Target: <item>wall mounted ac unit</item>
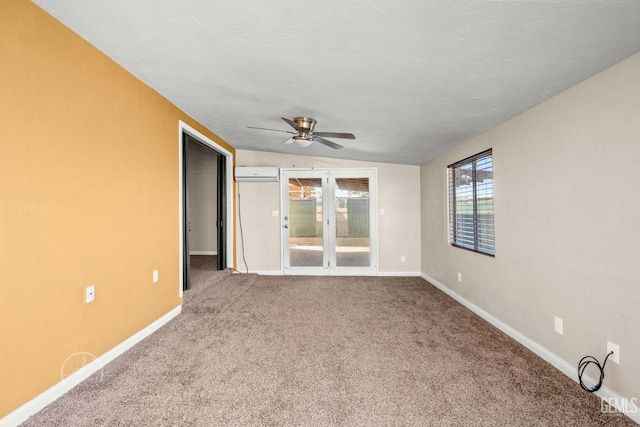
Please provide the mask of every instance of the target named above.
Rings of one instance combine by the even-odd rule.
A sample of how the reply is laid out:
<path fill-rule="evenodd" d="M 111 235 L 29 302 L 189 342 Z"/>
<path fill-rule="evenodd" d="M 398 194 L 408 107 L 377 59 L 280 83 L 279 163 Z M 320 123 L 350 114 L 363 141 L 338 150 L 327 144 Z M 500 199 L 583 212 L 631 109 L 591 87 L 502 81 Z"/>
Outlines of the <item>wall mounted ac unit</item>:
<path fill-rule="evenodd" d="M 279 167 L 252 167 L 240 166 L 235 168 L 235 178 L 236 182 L 275 182 L 279 181 Z"/>

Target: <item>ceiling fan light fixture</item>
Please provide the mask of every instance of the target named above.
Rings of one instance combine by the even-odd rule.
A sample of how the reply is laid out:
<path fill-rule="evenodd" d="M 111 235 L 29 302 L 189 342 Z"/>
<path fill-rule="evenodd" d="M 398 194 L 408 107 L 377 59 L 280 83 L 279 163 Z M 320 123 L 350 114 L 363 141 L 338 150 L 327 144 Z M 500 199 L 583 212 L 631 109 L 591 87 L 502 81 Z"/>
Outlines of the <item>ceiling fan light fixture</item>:
<path fill-rule="evenodd" d="M 307 147 L 312 144 L 313 141 L 310 138 L 306 137 L 298 136 L 294 136 L 293 139 L 295 143 L 302 147 Z"/>

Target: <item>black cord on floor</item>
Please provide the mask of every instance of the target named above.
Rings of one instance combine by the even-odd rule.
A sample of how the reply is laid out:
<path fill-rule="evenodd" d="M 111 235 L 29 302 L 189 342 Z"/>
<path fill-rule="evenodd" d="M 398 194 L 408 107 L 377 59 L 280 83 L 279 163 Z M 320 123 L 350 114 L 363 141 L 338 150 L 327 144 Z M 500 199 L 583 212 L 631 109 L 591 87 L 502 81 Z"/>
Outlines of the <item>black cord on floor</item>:
<path fill-rule="evenodd" d="M 606 357 L 601 367 L 598 361 L 595 357 L 591 356 L 586 356 L 581 359 L 578 365 L 578 374 L 580 386 L 586 391 L 592 393 L 600 389 L 604 380 L 604 369 L 607 361 L 610 356 L 614 354 L 612 350 Z M 597 384 L 590 388 L 584 383 L 582 377 L 584 372 L 586 368 L 590 364 L 595 364 L 600 371 L 600 375 L 599 380 Z"/>
<path fill-rule="evenodd" d="M 247 275 L 248 273 L 248 267 L 245 256 L 245 248 L 243 234 L 242 222 L 241 218 L 240 197 L 240 185 L 238 182 L 237 186 L 238 208 L 238 220 L 239 224 L 241 241 L 242 251 L 242 257 L 245 265 L 246 271 Z"/>

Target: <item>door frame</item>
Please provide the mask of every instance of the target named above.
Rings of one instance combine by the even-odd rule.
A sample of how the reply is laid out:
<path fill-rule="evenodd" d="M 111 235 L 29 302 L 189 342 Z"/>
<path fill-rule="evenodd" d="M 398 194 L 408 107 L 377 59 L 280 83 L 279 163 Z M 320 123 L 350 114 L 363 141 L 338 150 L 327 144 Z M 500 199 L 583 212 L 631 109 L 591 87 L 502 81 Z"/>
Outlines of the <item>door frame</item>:
<path fill-rule="evenodd" d="M 282 221 L 281 226 L 281 270 L 283 274 L 310 275 L 378 275 L 379 270 L 378 247 L 378 224 L 377 217 L 378 207 L 377 196 L 378 192 L 377 173 L 377 168 L 280 168 L 280 175 L 280 207 Z M 289 214 L 287 209 L 288 203 L 288 179 L 285 175 L 291 173 L 300 173 L 306 177 L 319 177 L 323 175 L 330 178 L 327 183 L 323 185 L 323 253 L 329 246 L 333 252 L 336 245 L 335 232 L 328 232 L 329 227 L 335 229 L 336 218 L 334 206 L 335 194 L 335 178 L 346 178 L 369 177 L 370 192 L 369 207 L 370 235 L 370 267 L 340 267 L 336 265 L 336 252 L 328 254 L 333 266 L 286 268 L 286 260 L 290 256 L 287 252 L 288 246 L 285 242 L 285 238 L 288 234 L 284 218 Z M 329 219 L 329 225 L 325 222 Z"/>
<path fill-rule="evenodd" d="M 185 134 L 212 149 L 221 155 L 225 157 L 226 161 L 225 179 L 226 183 L 226 219 L 234 218 L 233 211 L 234 207 L 232 198 L 230 197 L 233 193 L 233 154 L 225 148 L 215 142 L 181 120 L 179 121 L 178 150 L 179 156 L 178 160 L 179 168 L 179 266 L 179 297 L 183 296 L 185 273 L 185 241 L 186 237 L 185 228 L 185 199 L 184 188 L 186 177 L 186 170 L 184 170 L 184 156 L 185 142 L 183 136 Z M 226 267 L 233 268 L 234 253 L 234 246 L 233 221 L 228 220 L 225 228 L 226 234 L 226 243 L 227 263 Z"/>

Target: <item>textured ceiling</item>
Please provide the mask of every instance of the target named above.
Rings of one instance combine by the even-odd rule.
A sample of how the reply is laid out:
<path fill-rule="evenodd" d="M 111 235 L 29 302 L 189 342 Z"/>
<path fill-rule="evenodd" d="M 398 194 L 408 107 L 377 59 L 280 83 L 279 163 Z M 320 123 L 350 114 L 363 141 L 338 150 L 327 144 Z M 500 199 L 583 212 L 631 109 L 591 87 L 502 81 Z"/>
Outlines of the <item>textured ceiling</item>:
<path fill-rule="evenodd" d="M 420 165 L 640 50 L 640 1 L 487 0 L 415 1 L 381 0 L 240 0 L 217 2 L 206 0 L 113 0 L 102 2 L 80 0 L 34 0 L 40 6 L 236 148 Z M 252 126 L 291 130 L 281 118 L 305 115 L 318 120 L 317 131 L 353 132 L 357 140 L 332 140 L 345 146 L 344 150 L 334 150 L 316 143 L 306 148 L 281 144 L 287 134 L 247 129 Z"/>

